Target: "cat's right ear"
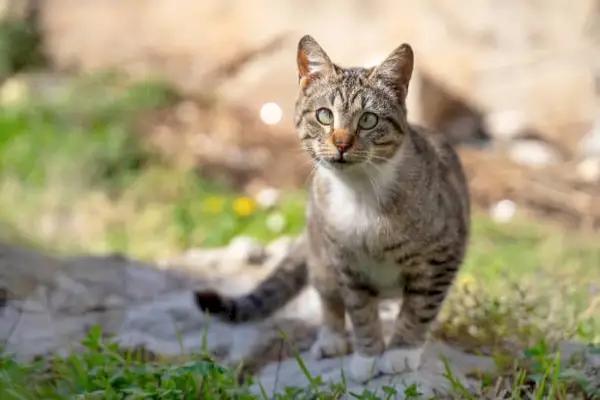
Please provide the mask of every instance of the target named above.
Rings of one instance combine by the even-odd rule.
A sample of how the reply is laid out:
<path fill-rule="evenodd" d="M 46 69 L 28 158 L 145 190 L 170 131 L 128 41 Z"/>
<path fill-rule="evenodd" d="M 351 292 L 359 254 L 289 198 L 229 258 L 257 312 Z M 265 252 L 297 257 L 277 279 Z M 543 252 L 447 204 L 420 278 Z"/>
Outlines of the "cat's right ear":
<path fill-rule="evenodd" d="M 299 83 L 304 89 L 311 81 L 317 77 L 326 75 L 333 70 L 333 65 L 327 54 L 317 42 L 309 35 L 305 35 L 300 40 L 298 44 L 297 57 L 297 63 L 299 78 Z"/>

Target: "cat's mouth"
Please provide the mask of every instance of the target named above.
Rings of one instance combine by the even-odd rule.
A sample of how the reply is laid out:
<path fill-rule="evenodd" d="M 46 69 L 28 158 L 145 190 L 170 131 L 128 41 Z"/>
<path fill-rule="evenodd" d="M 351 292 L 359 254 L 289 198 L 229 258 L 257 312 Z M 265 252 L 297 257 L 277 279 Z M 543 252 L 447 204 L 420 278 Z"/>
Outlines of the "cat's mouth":
<path fill-rule="evenodd" d="M 313 151 L 309 151 L 315 161 L 317 161 L 319 164 L 328 168 L 346 169 L 360 163 L 362 160 L 358 159 L 347 153 L 319 152 Z"/>
<path fill-rule="evenodd" d="M 349 168 L 357 163 L 355 160 L 350 160 L 347 156 L 342 154 L 343 155 L 336 155 L 324 157 L 320 158 L 325 162 L 324 164 L 329 166 L 333 168 L 344 169 Z"/>
<path fill-rule="evenodd" d="M 343 154 L 339 154 L 339 155 L 332 157 L 331 158 L 330 162 L 336 164 L 344 164 L 348 163 L 348 162 L 346 158 Z"/>

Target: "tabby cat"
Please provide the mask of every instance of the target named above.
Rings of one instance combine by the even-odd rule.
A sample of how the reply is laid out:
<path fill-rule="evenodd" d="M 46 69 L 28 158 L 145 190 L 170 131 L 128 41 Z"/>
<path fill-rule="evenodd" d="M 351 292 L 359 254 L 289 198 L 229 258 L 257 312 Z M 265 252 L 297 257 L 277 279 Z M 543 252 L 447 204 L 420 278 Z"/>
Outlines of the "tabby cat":
<path fill-rule="evenodd" d="M 195 302 L 201 309 L 233 323 L 243 323 L 268 317 L 292 299 L 309 283 L 315 287 L 322 300 L 323 321 L 316 341 L 311 350 L 315 357 L 332 357 L 349 352 L 351 348 L 346 335 L 345 315 L 350 317 L 354 339 L 349 375 L 356 381 L 365 382 L 377 374 L 389 374 L 418 369 L 430 326 L 435 319 L 464 258 L 470 230 L 470 206 L 467 182 L 458 156 L 442 135 L 407 123 L 406 98 L 414 62 L 413 49 L 407 44 L 402 44 L 377 66 L 370 68 L 346 68 L 333 63 L 317 42 L 307 34 L 299 42 L 297 56 L 299 79 L 299 93 L 296 104 L 295 124 L 303 149 L 312 157 L 316 169 L 312 182 L 307 210 L 307 226 L 294 248 L 273 273 L 250 294 L 234 298 L 227 298 L 211 291 L 195 292 Z M 385 346 L 377 305 L 381 299 L 403 299 L 391 339 Z"/>

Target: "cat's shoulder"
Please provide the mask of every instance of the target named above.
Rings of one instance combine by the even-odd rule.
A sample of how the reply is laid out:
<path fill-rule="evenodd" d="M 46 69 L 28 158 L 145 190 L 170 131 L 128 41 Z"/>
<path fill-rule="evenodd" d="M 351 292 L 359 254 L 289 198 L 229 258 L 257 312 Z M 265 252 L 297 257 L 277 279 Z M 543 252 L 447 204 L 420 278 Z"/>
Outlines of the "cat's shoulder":
<path fill-rule="evenodd" d="M 449 140 L 447 136 L 441 132 L 436 130 L 427 128 L 417 124 L 410 124 L 411 130 L 421 137 L 427 142 L 435 154 L 437 159 L 447 168 L 454 170 L 458 169 L 462 171 L 462 165 L 457 151 L 454 145 Z"/>
<path fill-rule="evenodd" d="M 412 131 L 421 137 L 434 148 L 437 152 L 442 154 L 449 153 L 455 153 L 454 147 L 449 141 L 447 136 L 441 132 L 437 130 L 431 129 L 418 124 L 411 123 L 410 127 Z"/>
<path fill-rule="evenodd" d="M 425 139 L 433 145 L 436 146 L 444 145 L 448 143 L 447 137 L 441 132 L 437 130 L 431 129 L 415 123 L 410 123 L 409 126 L 412 131 Z"/>

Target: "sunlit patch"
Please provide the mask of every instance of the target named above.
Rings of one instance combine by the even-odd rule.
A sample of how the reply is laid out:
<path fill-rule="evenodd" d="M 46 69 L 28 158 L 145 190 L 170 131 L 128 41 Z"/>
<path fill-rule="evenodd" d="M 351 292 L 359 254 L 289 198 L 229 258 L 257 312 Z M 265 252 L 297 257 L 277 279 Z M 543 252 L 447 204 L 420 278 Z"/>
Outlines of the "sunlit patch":
<path fill-rule="evenodd" d="M 276 189 L 271 187 L 267 187 L 262 189 L 256 194 L 255 199 L 259 205 L 263 208 L 270 208 L 274 207 L 277 203 L 280 195 L 279 191 Z"/>
<path fill-rule="evenodd" d="M 276 103 L 272 102 L 267 102 L 261 107 L 260 112 L 260 117 L 263 122 L 268 125 L 274 125 L 280 122 L 282 118 L 282 110 L 280 106 Z"/>
<path fill-rule="evenodd" d="M 286 220 L 283 214 L 279 212 L 275 212 L 270 214 L 267 218 L 265 222 L 268 229 L 272 232 L 277 233 L 281 233 L 285 228 L 287 224 Z"/>
<path fill-rule="evenodd" d="M 513 201 L 506 199 L 500 201 L 491 208 L 490 213 L 492 218 L 495 222 L 502 223 L 506 223 L 510 221 L 513 217 L 516 212 L 516 205 Z"/>

